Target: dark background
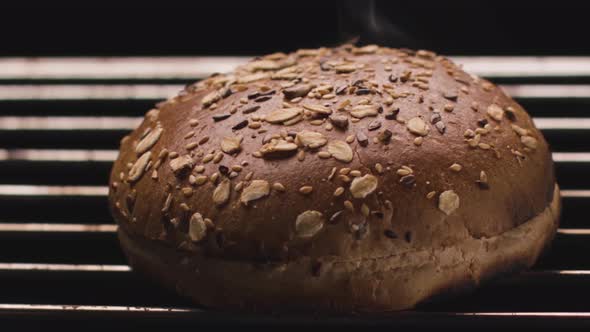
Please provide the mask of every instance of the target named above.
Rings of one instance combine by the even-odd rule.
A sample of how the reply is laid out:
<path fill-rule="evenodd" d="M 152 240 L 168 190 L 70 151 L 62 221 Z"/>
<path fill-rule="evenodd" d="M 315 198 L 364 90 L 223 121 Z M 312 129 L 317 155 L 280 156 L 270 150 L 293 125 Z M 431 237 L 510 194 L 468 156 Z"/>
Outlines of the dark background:
<path fill-rule="evenodd" d="M 288 51 L 303 47 L 331 46 L 360 36 L 360 43 L 377 42 L 384 45 L 398 47 L 429 48 L 445 54 L 590 54 L 590 43 L 588 39 L 590 5 L 588 1 L 441 1 L 333 1 L 329 0 L 253 1 L 195 1 L 189 4 L 163 1 L 156 6 L 144 2 L 108 4 L 84 1 L 83 5 L 48 2 L 18 8 L 5 5 L 0 10 L 0 56 L 17 55 L 119 55 L 260 54 L 278 51 Z"/>

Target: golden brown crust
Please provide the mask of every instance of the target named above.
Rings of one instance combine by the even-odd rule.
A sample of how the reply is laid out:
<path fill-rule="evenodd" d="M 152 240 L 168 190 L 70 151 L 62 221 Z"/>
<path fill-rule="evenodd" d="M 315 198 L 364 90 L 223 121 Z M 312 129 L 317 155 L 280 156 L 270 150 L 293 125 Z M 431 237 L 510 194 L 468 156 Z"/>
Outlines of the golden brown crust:
<path fill-rule="evenodd" d="M 121 141 L 121 151 L 111 173 L 110 206 L 119 225 L 131 238 L 148 239 L 194 256 L 248 262 L 293 262 L 304 258 L 319 262 L 326 257 L 340 257 L 347 260 L 363 260 L 450 245 L 474 238 L 492 237 L 510 230 L 542 212 L 554 198 L 553 164 L 547 143 L 522 107 L 491 83 L 467 74 L 447 59 L 425 51 L 417 52 L 369 46 L 359 48 L 345 46 L 335 49 L 301 50 L 290 55 L 279 53 L 256 59 L 229 74 L 213 76 L 191 86 L 148 113 L 142 125 Z"/>

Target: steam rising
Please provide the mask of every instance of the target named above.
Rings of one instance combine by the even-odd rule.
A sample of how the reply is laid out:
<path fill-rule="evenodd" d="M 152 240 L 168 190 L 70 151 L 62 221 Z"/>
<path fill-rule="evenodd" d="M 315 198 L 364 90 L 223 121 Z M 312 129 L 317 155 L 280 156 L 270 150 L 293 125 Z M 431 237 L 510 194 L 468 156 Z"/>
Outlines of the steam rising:
<path fill-rule="evenodd" d="M 384 46 L 399 47 L 412 47 L 416 44 L 416 40 L 410 36 L 399 27 L 392 23 L 384 14 L 379 11 L 376 0 L 362 1 L 347 0 L 343 3 L 344 5 L 340 10 L 340 32 L 344 43 L 350 43 L 367 44 L 376 43 Z"/>

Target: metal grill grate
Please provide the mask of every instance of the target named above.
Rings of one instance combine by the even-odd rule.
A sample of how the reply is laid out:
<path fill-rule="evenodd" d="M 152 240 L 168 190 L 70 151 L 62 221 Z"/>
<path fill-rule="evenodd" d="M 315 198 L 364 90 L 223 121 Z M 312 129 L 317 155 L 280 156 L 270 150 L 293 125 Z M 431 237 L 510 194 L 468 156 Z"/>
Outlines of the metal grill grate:
<path fill-rule="evenodd" d="M 262 325 L 301 324 L 353 325 L 358 324 L 433 327 L 469 326 L 473 327 L 590 325 L 590 307 L 586 301 L 590 294 L 590 224 L 585 213 L 590 201 L 590 84 L 590 57 L 456 57 L 456 61 L 465 65 L 466 70 L 483 75 L 499 83 L 530 112 L 553 148 L 558 180 L 564 192 L 562 224 L 552 249 L 532 271 L 496 282 L 462 298 L 384 317 L 361 318 L 281 316 L 254 316 L 214 312 L 203 310 L 133 274 L 119 249 L 106 201 L 108 173 L 121 137 L 137 124 L 141 116 L 157 101 L 175 94 L 184 84 L 214 72 L 225 72 L 246 59 L 238 57 L 185 57 L 181 58 L 50 58 L 44 59 L 0 58 L 0 252 L 0 318 L 26 326 L 39 324 L 90 321 L 97 326 L 151 324 L 179 325 L 236 324 Z"/>

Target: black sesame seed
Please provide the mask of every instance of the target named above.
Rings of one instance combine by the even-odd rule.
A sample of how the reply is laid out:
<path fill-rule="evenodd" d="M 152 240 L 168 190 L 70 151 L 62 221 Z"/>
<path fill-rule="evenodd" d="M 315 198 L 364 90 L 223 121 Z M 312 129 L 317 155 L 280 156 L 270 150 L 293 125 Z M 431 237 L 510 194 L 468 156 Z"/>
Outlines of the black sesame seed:
<path fill-rule="evenodd" d="M 387 144 L 391 140 L 392 134 L 392 133 L 390 130 L 386 129 L 379 133 L 378 137 L 379 141 L 380 141 Z"/>
<path fill-rule="evenodd" d="M 338 115 L 334 115 L 329 117 L 330 122 L 336 127 L 340 129 L 346 129 L 348 126 L 349 122 L 347 117 L 345 116 Z"/>
<path fill-rule="evenodd" d="M 373 131 L 379 129 L 381 126 L 381 122 L 377 120 L 373 120 L 368 126 L 368 129 L 369 131 Z"/>
<path fill-rule="evenodd" d="M 354 234 L 356 240 L 360 240 L 366 236 L 368 232 L 368 229 L 366 223 L 362 223 L 358 225 L 359 227 L 357 231 Z"/>
<path fill-rule="evenodd" d="M 458 97 L 457 93 L 455 92 L 447 92 L 443 94 L 443 97 L 447 99 L 452 101 L 456 101 Z"/>
<path fill-rule="evenodd" d="M 329 222 L 331 224 L 335 224 L 339 222 L 340 218 L 344 211 L 342 210 L 336 212 L 330 217 Z"/>
<path fill-rule="evenodd" d="M 365 80 L 360 79 L 358 80 L 357 80 L 351 85 L 355 86 L 359 88 L 365 88 L 364 84 Z"/>
<path fill-rule="evenodd" d="M 248 124 L 248 120 L 244 120 L 240 122 L 232 127 L 232 130 L 239 130 L 245 128 Z"/>
<path fill-rule="evenodd" d="M 212 116 L 213 120 L 216 122 L 224 120 L 230 117 L 232 115 L 230 114 L 218 114 L 220 115 L 216 115 Z"/>
<path fill-rule="evenodd" d="M 372 211 L 371 214 L 376 217 L 380 219 L 383 219 L 384 215 L 382 211 Z"/>
<path fill-rule="evenodd" d="M 313 261 L 311 268 L 311 272 L 314 277 L 319 277 L 321 273 L 322 264 L 323 263 L 319 261 L 315 261 L 314 263 Z"/>
<path fill-rule="evenodd" d="M 331 66 L 327 64 L 327 61 L 321 61 L 320 63 L 320 67 L 322 71 L 328 71 L 332 68 Z"/>
<path fill-rule="evenodd" d="M 384 231 L 384 235 L 389 238 L 392 239 L 396 239 L 398 237 L 396 233 L 393 230 L 387 229 Z"/>
<path fill-rule="evenodd" d="M 403 176 L 400 180 L 400 183 L 406 187 L 408 188 L 412 188 L 414 186 L 415 182 L 415 176 L 412 174 L 411 174 Z"/>
<path fill-rule="evenodd" d="M 366 95 L 371 93 L 371 90 L 367 88 L 360 88 L 355 91 L 356 96 L 357 95 Z"/>
<path fill-rule="evenodd" d="M 260 105 L 251 105 L 246 107 L 242 110 L 243 115 L 244 114 L 247 114 L 252 113 L 256 111 L 260 108 Z"/>
<path fill-rule="evenodd" d="M 225 237 L 222 231 L 218 231 L 215 238 L 216 240 L 217 245 L 221 250 L 224 246 L 225 242 Z"/>
<path fill-rule="evenodd" d="M 437 130 L 438 130 L 440 134 L 444 134 L 446 130 L 446 126 L 445 126 L 444 122 L 440 121 L 436 123 L 435 122 L 435 126 Z"/>
<path fill-rule="evenodd" d="M 513 108 L 509 106 L 504 109 L 505 111 L 506 117 L 511 121 L 516 121 L 516 115 Z"/>
<path fill-rule="evenodd" d="M 356 136 L 357 138 L 358 143 L 362 146 L 365 147 L 368 145 L 368 137 L 362 132 L 357 132 Z"/>
<path fill-rule="evenodd" d="M 395 108 L 391 110 L 385 115 L 385 118 L 388 120 L 393 120 L 397 119 L 397 117 L 399 113 L 399 108 Z"/>
<path fill-rule="evenodd" d="M 337 87 L 335 91 L 336 94 L 338 95 L 342 94 L 346 91 L 347 87 L 346 85 L 342 85 L 342 86 Z"/>
<path fill-rule="evenodd" d="M 259 103 L 262 102 L 269 100 L 273 97 L 272 96 L 266 95 L 265 96 L 261 96 L 255 99 L 254 100 L 254 101 Z"/>
<path fill-rule="evenodd" d="M 440 113 L 436 112 L 431 115 L 430 121 L 432 124 L 436 124 L 437 122 L 441 121 L 442 117 L 441 117 Z"/>
<path fill-rule="evenodd" d="M 393 74 L 391 74 L 390 76 L 389 74 L 388 80 L 393 83 L 397 82 L 398 81 L 398 77 Z"/>
<path fill-rule="evenodd" d="M 260 96 L 260 92 L 257 91 L 257 92 L 252 93 L 247 95 L 247 98 L 250 99 L 254 99 Z"/>
<path fill-rule="evenodd" d="M 267 96 L 274 95 L 276 92 L 276 90 L 269 90 L 265 92 L 262 92 L 261 91 L 260 96 Z"/>
<path fill-rule="evenodd" d="M 219 165 L 218 169 L 220 173 L 220 174 L 225 175 L 229 174 L 229 168 L 223 165 Z"/>
<path fill-rule="evenodd" d="M 488 120 L 486 119 L 481 119 L 477 121 L 478 126 L 483 128 L 487 123 L 488 125 Z"/>
<path fill-rule="evenodd" d="M 490 188 L 488 183 L 487 182 L 479 181 L 481 180 L 476 180 L 476 182 L 480 188 L 481 189 L 486 190 Z"/>
<path fill-rule="evenodd" d="M 404 238 L 406 242 L 410 243 L 412 239 L 412 233 L 409 231 L 408 231 L 404 234 Z"/>
<path fill-rule="evenodd" d="M 224 88 L 226 89 L 222 90 L 221 95 L 222 98 L 226 98 L 230 96 L 232 94 L 232 90 L 229 88 Z"/>

